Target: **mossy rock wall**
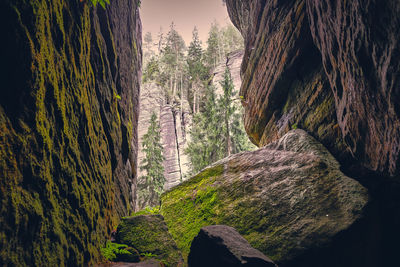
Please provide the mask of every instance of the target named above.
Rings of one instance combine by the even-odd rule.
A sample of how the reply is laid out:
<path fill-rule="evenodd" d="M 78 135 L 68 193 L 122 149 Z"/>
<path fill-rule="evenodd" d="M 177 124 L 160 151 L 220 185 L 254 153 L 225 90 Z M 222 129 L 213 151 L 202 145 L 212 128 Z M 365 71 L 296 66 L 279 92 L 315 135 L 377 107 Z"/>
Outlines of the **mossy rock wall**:
<path fill-rule="evenodd" d="M 138 98 L 141 60 L 141 26 L 136 1 L 122 0 L 112 0 L 105 10 L 99 6 L 95 9 L 89 1 L 69 0 L 5 0 L 0 3 L 1 56 L 0 73 L 2 82 L 0 94 L 0 265 L 31 266 L 77 266 L 91 264 L 100 260 L 100 249 L 112 229 L 117 225 L 119 217 L 129 214 L 133 205 L 132 192 L 136 177 L 136 163 Z"/>

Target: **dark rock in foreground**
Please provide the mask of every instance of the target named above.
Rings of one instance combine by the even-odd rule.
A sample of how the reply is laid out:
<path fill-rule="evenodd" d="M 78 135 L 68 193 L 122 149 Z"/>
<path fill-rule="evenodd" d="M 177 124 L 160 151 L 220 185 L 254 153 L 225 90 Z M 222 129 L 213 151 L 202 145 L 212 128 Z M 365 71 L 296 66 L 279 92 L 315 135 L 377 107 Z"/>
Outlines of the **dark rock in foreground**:
<path fill-rule="evenodd" d="M 118 243 L 125 244 L 138 250 L 142 256 L 153 257 L 163 262 L 167 266 L 178 266 L 183 263 L 182 256 L 175 243 L 168 231 L 168 229 L 161 215 L 140 215 L 131 217 L 123 218 L 117 229 L 116 239 Z"/>
<path fill-rule="evenodd" d="M 188 258 L 188 263 L 190 267 L 201 267 L 205 266 L 212 267 L 222 267 L 226 266 L 233 267 L 239 266 L 268 267 L 276 267 L 276 265 L 267 257 L 259 251 L 253 248 L 234 228 L 224 225 L 214 225 L 212 226 L 207 226 L 202 228 L 191 244 L 191 249 Z"/>
<path fill-rule="evenodd" d="M 303 265 L 296 265 L 296 259 L 310 251 L 317 251 L 319 255 L 321 248 L 332 246 L 331 250 L 327 250 L 324 257 L 332 262 L 338 258 L 336 253 L 353 252 L 354 247 L 362 247 L 368 243 L 363 240 L 365 234 L 350 238 L 346 231 L 359 220 L 368 201 L 368 191 L 356 181 L 342 174 L 338 163 L 322 145 L 302 130 L 297 129 L 289 132 L 279 140 L 259 150 L 233 155 L 214 164 L 180 185 L 163 194 L 161 210 L 170 231 L 184 255 L 189 252 L 190 243 L 203 226 L 221 224 L 232 226 L 254 247 L 269 257 L 280 266 L 321 266 L 320 258 L 316 257 L 307 258 Z M 338 241 L 338 236 L 343 237 Z"/>

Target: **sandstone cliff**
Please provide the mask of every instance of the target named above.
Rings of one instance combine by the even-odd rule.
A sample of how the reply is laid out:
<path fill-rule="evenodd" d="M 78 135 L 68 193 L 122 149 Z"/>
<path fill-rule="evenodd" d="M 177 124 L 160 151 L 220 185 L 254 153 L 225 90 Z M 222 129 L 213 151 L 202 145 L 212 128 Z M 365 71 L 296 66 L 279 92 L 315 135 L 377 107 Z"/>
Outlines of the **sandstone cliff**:
<path fill-rule="evenodd" d="M 172 105 L 168 104 L 163 91 L 157 84 L 152 82 L 142 84 L 140 96 L 140 108 L 138 132 L 139 145 L 138 150 L 138 162 L 139 166 L 145 155 L 143 152 L 141 142 L 143 135 L 147 132 L 151 115 L 154 111 L 156 113 L 161 127 L 161 132 L 164 161 L 164 176 L 166 180 L 164 187 L 166 190 L 178 184 L 187 177 L 190 171 L 190 161 L 185 152 L 187 145 L 189 131 L 191 123 L 190 107 L 186 100 L 184 100 L 182 106 L 180 104 Z M 143 176 L 143 172 L 138 168 L 138 177 Z"/>
<path fill-rule="evenodd" d="M 136 177 L 136 159 L 139 80 L 141 64 L 141 26 L 136 1 L 120 0 L 111 2 L 104 11 L 100 6 L 94 8 L 89 1 L 67 0 L 10 1 L 6 0 L 0 3 L 0 31 L 2 35 L 0 72 L 2 83 L 0 100 L 0 265 L 33 266 L 74 266 L 91 264 L 99 259 L 99 248 L 120 218 L 131 211 L 133 204 L 132 193 Z"/>
<path fill-rule="evenodd" d="M 246 48 L 241 71 L 243 80 L 240 94 L 244 97 L 243 104 L 245 108 L 245 127 L 253 142 L 261 146 L 279 138 L 290 129 L 299 127 L 305 129 L 320 141 L 348 168 L 359 165 L 380 175 L 399 176 L 400 130 L 400 114 L 399 110 L 400 92 L 399 72 L 400 68 L 399 40 L 400 32 L 400 3 L 394 0 L 386 1 L 367 0 L 347 1 L 321 1 L 307 0 L 269 1 L 227 0 L 228 12 L 234 24 L 241 32 L 245 39 Z"/>

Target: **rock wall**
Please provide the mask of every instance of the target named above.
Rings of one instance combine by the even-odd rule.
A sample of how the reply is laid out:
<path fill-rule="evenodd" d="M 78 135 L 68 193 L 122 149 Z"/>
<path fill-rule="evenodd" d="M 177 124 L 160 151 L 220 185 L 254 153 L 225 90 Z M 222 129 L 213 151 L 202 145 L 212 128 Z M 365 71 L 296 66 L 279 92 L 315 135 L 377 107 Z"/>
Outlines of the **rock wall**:
<path fill-rule="evenodd" d="M 243 57 L 244 51 L 239 50 L 231 53 L 226 57 L 225 61 L 219 63 L 213 71 L 213 75 L 212 84 L 216 87 L 216 91 L 217 95 L 223 95 L 223 90 L 220 84 L 223 80 L 224 73 L 227 66 L 231 73 L 231 77 L 234 85 L 234 89 L 238 96 L 241 85 L 240 69 Z"/>
<path fill-rule="evenodd" d="M 320 141 L 343 163 L 345 168 L 358 165 L 377 174 L 399 177 L 400 127 L 400 117 L 399 106 L 400 96 L 399 61 L 400 2 L 393 0 L 383 2 L 374 0 L 338 1 L 291 0 L 287 1 L 268 1 L 226 0 L 230 17 L 245 39 L 246 47 L 241 71 L 243 82 L 240 93 L 244 98 L 246 130 L 254 143 L 261 146 L 279 138 L 290 129 L 299 127 L 305 129 Z"/>
<path fill-rule="evenodd" d="M 185 152 L 186 147 L 189 136 L 188 135 L 191 122 L 190 108 L 188 102 L 184 99 L 182 107 L 180 104 L 172 105 L 168 104 L 164 96 L 163 89 L 152 82 L 142 84 L 142 89 L 140 95 L 140 109 L 138 135 L 139 141 L 138 164 L 142 161 L 145 156 L 141 146 L 143 135 L 147 132 L 151 115 L 154 111 L 157 115 L 160 123 L 164 159 L 164 174 L 166 181 L 164 188 L 166 190 L 178 184 L 187 177 L 190 171 L 190 160 Z M 144 174 L 139 168 L 138 175 L 140 177 Z"/>
<path fill-rule="evenodd" d="M 141 60 L 141 25 L 136 1 L 112 0 L 105 10 L 99 6 L 95 8 L 87 1 L 36 0 L 20 1 L 3 0 L 0 5 L 0 31 L 2 35 L 0 72 L 2 83 L 0 97 L 0 266 L 81 266 L 95 263 L 100 258 L 99 249 L 120 217 L 128 214 L 134 205 L 132 195 L 136 177 L 136 162 L 138 101 Z"/>

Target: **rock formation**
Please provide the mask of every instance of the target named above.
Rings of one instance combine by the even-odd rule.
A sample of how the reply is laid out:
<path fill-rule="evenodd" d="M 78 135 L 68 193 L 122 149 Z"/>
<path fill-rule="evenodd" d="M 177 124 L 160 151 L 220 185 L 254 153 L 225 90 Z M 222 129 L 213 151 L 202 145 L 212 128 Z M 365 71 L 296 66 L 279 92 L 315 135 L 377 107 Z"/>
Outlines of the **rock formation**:
<path fill-rule="evenodd" d="M 248 240 L 251 245 L 272 259 L 280 266 L 373 266 L 372 255 L 364 255 L 365 248 L 372 247 L 370 234 L 358 235 L 357 229 L 361 228 L 360 220 L 368 202 L 368 191 L 356 181 L 342 174 L 338 163 L 322 145 L 302 130 L 291 130 L 280 139 L 256 151 L 239 153 L 217 162 L 190 179 L 173 188 L 162 195 L 161 213 L 164 217 L 170 231 L 185 257 L 189 251 L 190 242 L 197 234 L 201 227 L 214 224 L 225 224 L 233 227 Z"/>
<path fill-rule="evenodd" d="M 400 80 L 399 76 L 400 64 L 399 44 L 400 28 L 400 2 L 394 0 L 384 1 L 370 0 L 340 1 L 292 0 L 288 1 L 242 0 L 226 0 L 228 11 L 233 22 L 245 38 L 246 47 L 241 71 L 243 82 L 240 93 L 244 98 L 246 130 L 254 143 L 261 146 L 279 138 L 292 128 L 300 127 L 306 130 L 320 141 L 348 168 L 357 167 L 361 171 L 361 166 L 378 174 L 399 177 L 400 129 Z"/>
<path fill-rule="evenodd" d="M 2 35 L 1 50 L 0 133 L 0 265 L 19 266 L 81 266 L 96 262 L 100 256 L 99 246 L 103 245 L 106 237 L 116 225 L 120 217 L 129 213 L 133 205 L 132 193 L 136 177 L 136 167 L 138 100 L 141 59 L 141 25 L 136 1 L 121 0 L 113 1 L 103 9 L 100 5 L 96 8 L 88 1 L 35 0 L 21 1 L 3 0 L 0 5 L 0 31 Z"/>
<path fill-rule="evenodd" d="M 190 170 L 190 161 L 188 157 L 185 153 L 189 130 L 191 123 L 190 107 L 185 99 L 182 106 L 180 104 L 174 105 L 167 104 L 164 94 L 163 89 L 158 86 L 153 82 L 142 84 L 140 96 L 140 111 L 139 116 L 138 139 L 139 139 L 138 164 L 142 161 L 145 156 L 142 151 L 141 142 L 143 135 L 147 132 L 151 115 L 154 111 L 158 116 L 161 128 L 161 133 L 164 159 L 164 175 L 166 179 L 165 188 L 166 190 L 176 185 L 186 178 Z M 139 168 L 138 175 L 140 177 L 144 174 Z M 180 111 L 182 107 L 183 112 Z"/>
<path fill-rule="evenodd" d="M 250 246 L 250 245 L 234 228 L 224 225 L 214 225 L 201 228 L 199 233 L 192 242 L 188 259 L 188 265 L 191 267 L 202 267 L 206 266 L 211 267 L 237 267 L 241 266 L 254 267 L 277 267 L 271 260 L 259 251 Z"/>
<path fill-rule="evenodd" d="M 232 80 L 234 85 L 234 89 L 239 96 L 239 91 L 241 87 L 240 69 L 243 57 L 244 51 L 239 50 L 235 52 L 230 53 L 222 63 L 221 61 L 213 71 L 213 76 L 212 83 L 216 88 L 216 95 L 223 95 L 223 90 L 220 84 L 223 80 L 224 73 L 227 66 L 231 73 Z"/>
<path fill-rule="evenodd" d="M 162 216 L 160 215 L 140 215 L 123 218 L 117 229 L 116 241 L 119 243 L 125 244 L 136 249 L 141 255 L 146 254 L 152 254 L 157 259 L 164 262 L 165 266 L 170 267 L 178 266 L 183 263 L 182 256 L 170 234 Z"/>

